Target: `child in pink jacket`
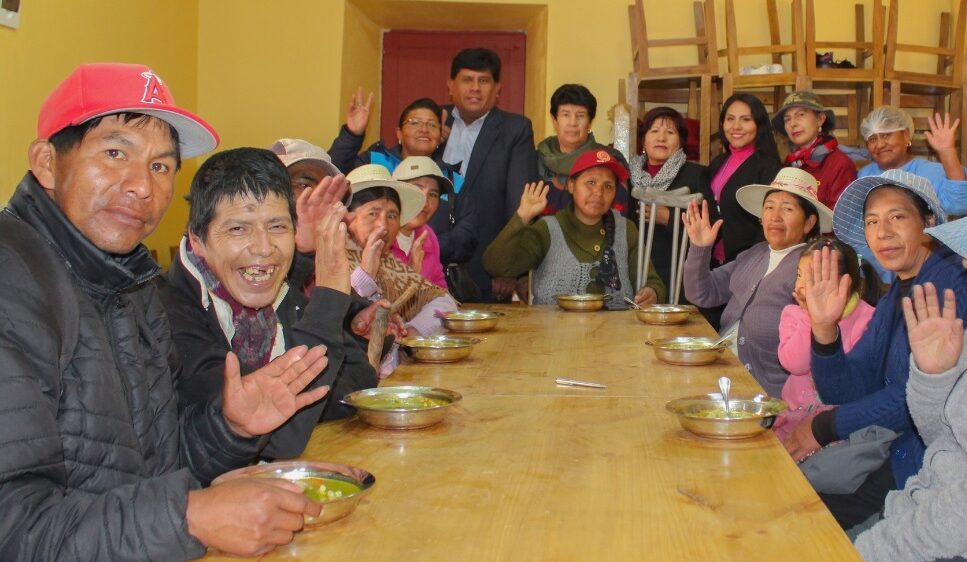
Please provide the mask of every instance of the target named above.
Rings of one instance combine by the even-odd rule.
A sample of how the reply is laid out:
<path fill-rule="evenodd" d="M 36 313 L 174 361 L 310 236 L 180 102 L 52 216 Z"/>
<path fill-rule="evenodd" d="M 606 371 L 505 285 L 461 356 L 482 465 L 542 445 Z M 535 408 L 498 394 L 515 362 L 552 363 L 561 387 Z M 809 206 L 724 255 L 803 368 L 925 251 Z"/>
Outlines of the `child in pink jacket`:
<path fill-rule="evenodd" d="M 871 304 L 876 302 L 879 291 L 877 277 L 871 265 L 866 263 L 861 266 L 852 247 L 832 237 L 821 237 L 804 247 L 799 263 L 797 279 L 793 296 L 798 304 L 787 305 L 780 316 L 778 357 L 780 363 L 790 374 L 782 389 L 782 398 L 788 405 L 788 409 L 777 417 L 773 430 L 783 442 L 802 420 L 831 407 L 822 403 L 819 397 L 810 371 L 811 349 L 811 326 L 805 300 L 805 281 L 807 272 L 811 271 L 812 253 L 826 247 L 838 253 L 840 271 L 849 273 L 851 296 L 838 324 L 844 351 L 848 352 L 860 340 L 875 310 Z"/>
<path fill-rule="evenodd" d="M 422 156 L 412 156 L 403 159 L 393 172 L 393 179 L 407 182 L 421 190 L 426 198 L 424 207 L 418 215 L 402 227 L 392 245 L 392 253 L 397 259 L 418 271 L 430 282 L 447 290 L 447 285 L 441 261 L 439 241 L 432 229 L 426 224 L 437 210 L 442 195 L 454 197 L 453 185 L 432 159 Z"/>

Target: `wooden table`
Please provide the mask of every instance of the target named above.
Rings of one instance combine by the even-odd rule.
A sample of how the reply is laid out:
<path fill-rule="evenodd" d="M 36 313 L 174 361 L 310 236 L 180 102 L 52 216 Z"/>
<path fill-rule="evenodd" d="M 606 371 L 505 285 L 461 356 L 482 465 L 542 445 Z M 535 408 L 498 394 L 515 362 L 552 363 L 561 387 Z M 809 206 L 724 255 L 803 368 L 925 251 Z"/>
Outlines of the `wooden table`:
<path fill-rule="evenodd" d="M 731 353 L 709 367 L 676 367 L 657 362 L 643 340 L 684 334 L 712 336 L 712 329 L 699 318 L 679 327 L 652 327 L 637 322 L 631 312 L 567 313 L 552 307 L 494 307 L 506 313 L 496 331 L 485 333 L 468 361 L 440 366 L 407 363 L 383 384 L 431 384 L 459 391 L 465 398 L 441 425 L 413 432 L 372 429 L 354 418 L 318 426 L 303 457 L 360 466 L 375 474 L 377 482 L 371 493 L 351 516 L 315 531 L 300 534 L 291 545 L 268 554 L 265 560 L 410 561 L 777 560 L 860 560 L 858 554 L 771 432 L 749 440 L 726 442 L 701 439 L 684 432 L 663 405 L 672 398 L 715 391 L 718 376 L 729 374 L 737 394 L 753 394 L 761 390 Z M 556 386 L 552 380 L 559 375 L 608 384 L 604 390 Z M 232 559 L 211 554 L 211 560 Z"/>

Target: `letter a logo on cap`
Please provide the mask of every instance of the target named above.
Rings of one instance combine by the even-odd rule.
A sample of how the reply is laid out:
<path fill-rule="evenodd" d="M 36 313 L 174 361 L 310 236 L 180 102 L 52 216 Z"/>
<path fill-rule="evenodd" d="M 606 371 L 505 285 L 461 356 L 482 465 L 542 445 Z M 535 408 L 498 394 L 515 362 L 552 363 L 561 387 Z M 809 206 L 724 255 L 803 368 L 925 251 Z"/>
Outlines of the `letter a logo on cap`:
<path fill-rule="evenodd" d="M 145 103 L 155 103 L 168 104 L 162 82 L 159 77 L 149 70 L 140 74 L 145 80 L 144 91 L 141 102 Z"/>

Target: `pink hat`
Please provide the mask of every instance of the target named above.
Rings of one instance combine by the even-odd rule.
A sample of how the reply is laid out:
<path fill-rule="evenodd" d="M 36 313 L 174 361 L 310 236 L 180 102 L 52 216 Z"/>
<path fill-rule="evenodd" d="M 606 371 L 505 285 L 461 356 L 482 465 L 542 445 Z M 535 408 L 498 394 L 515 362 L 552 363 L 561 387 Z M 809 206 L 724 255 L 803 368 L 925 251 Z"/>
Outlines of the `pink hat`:
<path fill-rule="evenodd" d="M 213 150 L 218 145 L 219 139 L 213 128 L 196 115 L 176 106 L 172 94 L 160 78 L 148 66 L 117 63 L 81 64 L 50 94 L 41 107 L 38 120 L 38 138 L 47 139 L 67 127 L 82 124 L 92 119 L 111 114 L 128 112 L 148 115 L 166 122 L 178 132 L 182 158 L 191 158 Z"/>

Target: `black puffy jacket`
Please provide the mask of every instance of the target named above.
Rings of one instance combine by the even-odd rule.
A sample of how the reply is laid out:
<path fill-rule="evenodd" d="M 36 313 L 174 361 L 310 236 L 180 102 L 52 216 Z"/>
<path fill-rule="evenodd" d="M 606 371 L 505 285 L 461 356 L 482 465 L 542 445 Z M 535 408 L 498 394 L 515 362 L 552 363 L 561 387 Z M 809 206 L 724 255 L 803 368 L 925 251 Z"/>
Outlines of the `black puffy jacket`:
<path fill-rule="evenodd" d="M 175 387 L 178 370 L 166 316 L 151 280 L 159 270 L 143 246 L 124 256 L 106 254 L 88 241 L 69 221 L 28 172 L 0 217 L 0 506 L 0 560 L 180 560 L 203 556 L 206 548 L 188 533 L 185 517 L 188 491 L 200 487 L 222 472 L 248 463 L 264 440 L 238 438 L 230 431 L 217 400 L 187 408 L 179 416 Z"/>

